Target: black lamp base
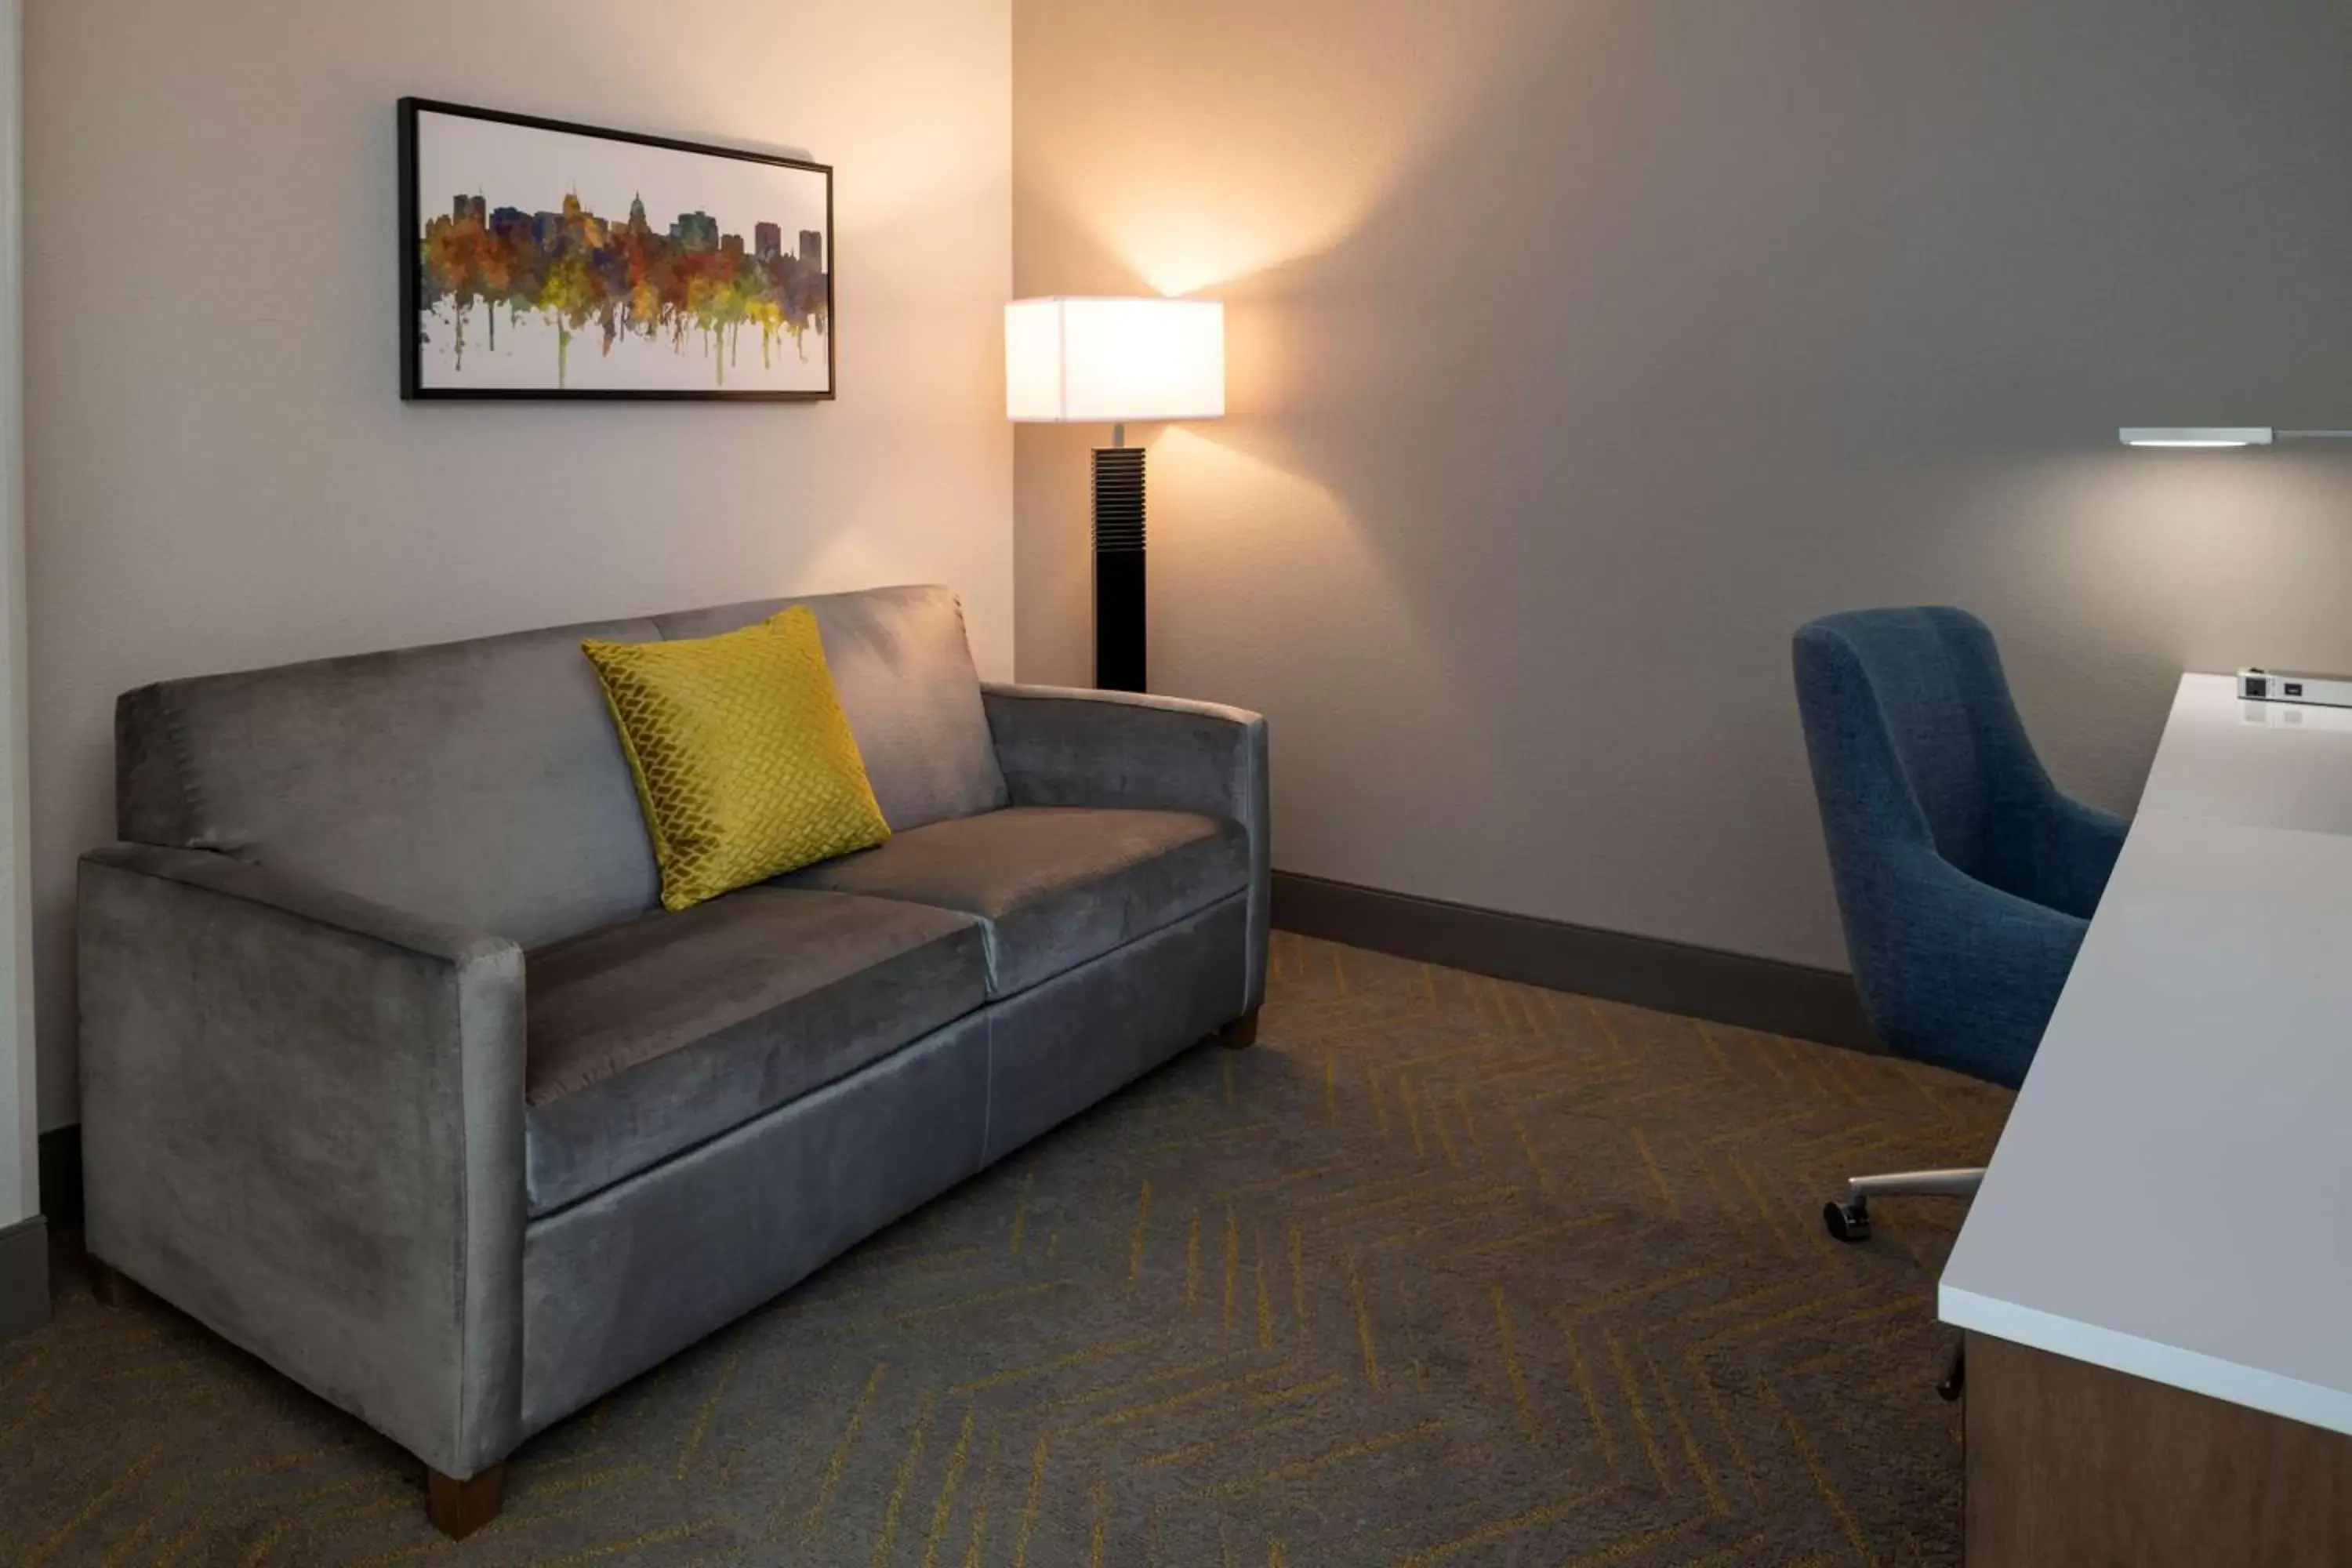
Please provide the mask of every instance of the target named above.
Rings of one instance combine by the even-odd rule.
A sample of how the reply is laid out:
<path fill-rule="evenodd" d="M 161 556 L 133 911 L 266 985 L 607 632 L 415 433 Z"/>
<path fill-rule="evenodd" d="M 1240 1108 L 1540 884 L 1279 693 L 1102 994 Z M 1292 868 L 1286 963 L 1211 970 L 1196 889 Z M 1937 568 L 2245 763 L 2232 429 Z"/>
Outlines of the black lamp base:
<path fill-rule="evenodd" d="M 1146 689 L 1145 449 L 1123 447 L 1094 449 L 1094 620 L 1097 689 L 1141 692 Z"/>

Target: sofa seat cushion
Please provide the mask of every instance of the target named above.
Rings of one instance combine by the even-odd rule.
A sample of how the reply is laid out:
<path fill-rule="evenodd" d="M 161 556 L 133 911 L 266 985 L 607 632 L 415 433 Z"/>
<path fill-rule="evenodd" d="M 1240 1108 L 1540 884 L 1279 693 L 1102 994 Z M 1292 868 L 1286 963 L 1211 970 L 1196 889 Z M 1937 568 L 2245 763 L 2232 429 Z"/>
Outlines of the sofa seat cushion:
<path fill-rule="evenodd" d="M 991 996 L 1011 995 L 1187 916 L 1248 885 L 1247 837 L 1231 820 L 1190 812 L 1064 807 L 1012 807 L 900 832 L 886 844 L 790 874 L 771 886 L 837 891 L 913 902 L 976 916 L 984 923 Z"/>
<path fill-rule="evenodd" d="M 908 901 L 763 886 L 735 892 L 677 913 L 650 913 L 527 954 L 526 1169 L 530 1210 L 535 1216 L 569 1204 L 860 1068 L 982 1005 L 987 991 L 982 928 L 971 916 Z"/>

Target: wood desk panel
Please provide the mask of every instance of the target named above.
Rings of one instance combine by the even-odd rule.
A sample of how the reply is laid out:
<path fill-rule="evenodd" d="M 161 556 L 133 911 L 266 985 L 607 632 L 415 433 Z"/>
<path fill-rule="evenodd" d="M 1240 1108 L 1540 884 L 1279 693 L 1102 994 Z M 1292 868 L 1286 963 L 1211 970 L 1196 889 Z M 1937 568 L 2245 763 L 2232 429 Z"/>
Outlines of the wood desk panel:
<path fill-rule="evenodd" d="M 1966 1413 L 1966 1559 L 1969 1568 L 2166 1568 L 2169 1567 L 2339 1568 L 2352 1562 L 2352 1436 L 1972 1331 L 1968 1337 Z"/>

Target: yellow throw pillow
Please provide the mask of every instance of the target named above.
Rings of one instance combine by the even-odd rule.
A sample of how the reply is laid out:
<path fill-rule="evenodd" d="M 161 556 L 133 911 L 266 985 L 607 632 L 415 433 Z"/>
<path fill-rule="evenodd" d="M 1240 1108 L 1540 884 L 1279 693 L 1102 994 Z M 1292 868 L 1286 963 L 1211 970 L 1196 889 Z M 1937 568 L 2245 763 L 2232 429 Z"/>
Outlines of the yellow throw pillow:
<path fill-rule="evenodd" d="M 672 911 L 812 863 L 881 843 L 890 836 L 831 679 L 815 618 L 797 605 L 759 624 L 714 637 L 642 643 L 585 642 L 630 763 L 661 873 L 663 906 Z"/>

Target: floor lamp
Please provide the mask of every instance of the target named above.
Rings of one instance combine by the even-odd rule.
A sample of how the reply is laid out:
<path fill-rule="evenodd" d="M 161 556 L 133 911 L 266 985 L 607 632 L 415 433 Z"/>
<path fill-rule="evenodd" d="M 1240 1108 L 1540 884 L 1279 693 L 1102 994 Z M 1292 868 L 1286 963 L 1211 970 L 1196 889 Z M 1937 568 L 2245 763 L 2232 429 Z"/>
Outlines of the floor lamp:
<path fill-rule="evenodd" d="M 1224 411 L 1223 304 L 1153 298 L 1053 297 L 1019 300 L 1006 307 L 1007 412 L 1015 422 L 1111 423 L 1112 445 L 1093 451 L 1095 684 L 1104 689 L 1143 691 L 1147 686 L 1145 587 L 1145 451 L 1125 444 L 1125 425 L 1222 417 Z"/>

